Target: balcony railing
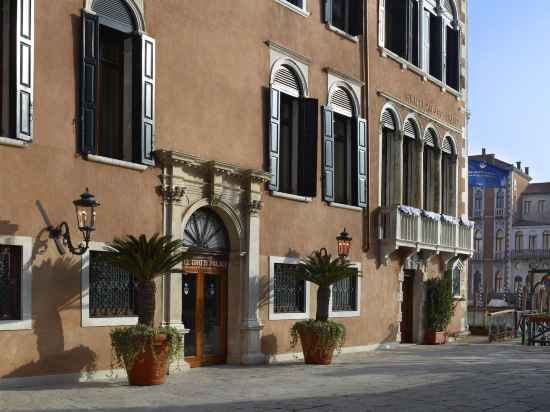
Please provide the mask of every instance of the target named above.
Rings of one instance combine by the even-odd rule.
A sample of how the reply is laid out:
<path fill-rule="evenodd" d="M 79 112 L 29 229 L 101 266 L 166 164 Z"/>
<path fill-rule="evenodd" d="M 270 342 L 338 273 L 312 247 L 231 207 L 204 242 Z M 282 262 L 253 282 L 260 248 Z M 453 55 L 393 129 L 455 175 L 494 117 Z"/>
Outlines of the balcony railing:
<path fill-rule="evenodd" d="M 515 250 L 511 251 L 511 257 L 514 259 L 550 259 L 550 249 L 526 249 L 524 250 Z"/>
<path fill-rule="evenodd" d="M 386 258 L 394 251 L 401 247 L 437 251 L 471 256 L 473 252 L 473 236 L 474 230 L 471 222 L 413 208 L 404 206 L 396 206 L 392 208 L 381 208 L 379 215 L 379 239 L 382 245 L 382 252 Z"/>

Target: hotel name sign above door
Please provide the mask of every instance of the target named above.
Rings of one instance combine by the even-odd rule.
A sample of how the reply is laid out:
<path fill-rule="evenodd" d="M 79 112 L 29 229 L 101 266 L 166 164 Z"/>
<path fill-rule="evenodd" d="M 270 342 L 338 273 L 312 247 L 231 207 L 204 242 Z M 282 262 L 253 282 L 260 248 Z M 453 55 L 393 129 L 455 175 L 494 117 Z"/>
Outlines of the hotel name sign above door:
<path fill-rule="evenodd" d="M 444 111 L 434 104 L 428 102 L 422 98 L 409 94 L 405 95 L 405 102 L 410 105 L 422 111 L 427 114 L 434 116 L 458 128 L 462 127 L 459 118 L 449 112 Z"/>
<path fill-rule="evenodd" d="M 199 255 L 195 255 L 184 260 L 183 265 L 186 268 L 209 269 L 226 269 L 228 266 L 228 258 L 225 256 L 207 255 L 203 256 Z"/>

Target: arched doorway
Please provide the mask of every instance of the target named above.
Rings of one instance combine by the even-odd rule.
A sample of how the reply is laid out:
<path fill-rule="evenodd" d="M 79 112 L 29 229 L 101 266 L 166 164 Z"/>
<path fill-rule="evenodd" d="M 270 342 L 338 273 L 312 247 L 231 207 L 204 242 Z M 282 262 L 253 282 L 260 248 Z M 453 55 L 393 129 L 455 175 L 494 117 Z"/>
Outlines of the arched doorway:
<path fill-rule="evenodd" d="M 226 363 L 227 353 L 227 279 L 229 255 L 229 238 L 227 230 L 221 218 L 210 208 L 204 207 L 194 212 L 187 223 L 184 230 L 183 239 L 185 246 L 189 248 L 190 255 L 185 261 L 183 266 L 182 297 L 182 322 L 189 331 L 185 338 L 185 360 L 193 367 L 222 363 Z"/>

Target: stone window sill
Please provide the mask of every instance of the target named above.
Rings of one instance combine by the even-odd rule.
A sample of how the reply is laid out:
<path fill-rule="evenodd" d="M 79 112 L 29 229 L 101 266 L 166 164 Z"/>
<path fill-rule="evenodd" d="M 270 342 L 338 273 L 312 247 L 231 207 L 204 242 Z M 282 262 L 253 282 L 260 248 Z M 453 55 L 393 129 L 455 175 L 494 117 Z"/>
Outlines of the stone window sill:
<path fill-rule="evenodd" d="M 271 193 L 272 196 L 300 202 L 307 203 L 311 203 L 313 198 L 309 197 L 303 196 L 285 193 L 281 192 L 273 191 Z"/>
<path fill-rule="evenodd" d="M 305 8 L 301 8 L 294 5 L 284 0 L 274 0 L 278 3 L 286 7 L 292 11 L 304 17 L 308 17 L 311 15 L 310 14 Z"/>
<path fill-rule="evenodd" d="M 124 161 L 96 155 L 92 155 L 88 154 L 85 158 L 89 161 L 120 167 L 128 169 L 140 171 L 144 171 L 148 169 L 148 166 L 136 163 Z"/>
<path fill-rule="evenodd" d="M 448 93 L 456 97 L 457 101 L 462 99 L 462 94 L 449 86 L 445 84 L 440 80 L 432 76 L 428 73 L 404 59 L 388 49 L 383 47 L 379 47 L 381 56 L 384 57 L 388 57 L 397 62 L 400 63 L 403 69 L 407 69 L 419 75 L 425 81 L 430 81 L 440 87 L 443 93 Z"/>
<path fill-rule="evenodd" d="M 0 331 L 6 331 L 27 330 L 31 330 L 33 329 L 32 324 L 32 320 L 28 319 L 30 320 L 12 320 L 0 321 Z"/>
<path fill-rule="evenodd" d="M 138 321 L 138 317 L 125 317 L 105 318 L 101 318 L 83 317 L 82 322 L 82 327 L 104 327 L 127 326 L 132 326 L 137 325 Z"/>
<path fill-rule="evenodd" d="M 328 204 L 329 206 L 339 208 L 361 212 L 364 210 L 363 208 L 356 206 L 344 204 L 333 202 L 329 202 Z"/>
<path fill-rule="evenodd" d="M 358 36 L 354 36 L 332 25 L 327 23 L 326 25 L 327 29 L 341 36 L 342 37 L 355 43 L 359 43 L 359 39 Z"/>
<path fill-rule="evenodd" d="M 4 137 L 0 137 L 0 145 L 10 146 L 12 147 L 25 148 L 29 147 L 29 142 L 27 142 L 20 140 L 12 138 Z"/>

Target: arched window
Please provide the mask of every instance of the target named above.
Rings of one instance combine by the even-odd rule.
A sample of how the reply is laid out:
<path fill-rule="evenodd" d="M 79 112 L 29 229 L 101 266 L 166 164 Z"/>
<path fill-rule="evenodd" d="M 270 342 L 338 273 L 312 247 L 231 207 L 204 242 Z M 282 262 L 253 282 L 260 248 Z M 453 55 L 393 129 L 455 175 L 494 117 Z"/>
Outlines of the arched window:
<path fill-rule="evenodd" d="M 385 44 L 388 49 L 417 66 L 419 65 L 419 55 L 420 51 L 419 34 L 419 5 L 418 0 L 381 0 L 385 2 Z"/>
<path fill-rule="evenodd" d="M 451 270 L 452 278 L 452 292 L 455 297 L 461 296 L 461 275 L 463 268 L 462 262 L 458 259 L 455 264 L 453 266 Z"/>
<path fill-rule="evenodd" d="M 482 233 L 480 230 L 476 230 L 474 237 L 474 249 L 476 253 L 481 253 L 482 243 Z"/>
<path fill-rule="evenodd" d="M 537 246 L 537 234 L 535 233 L 530 233 L 529 236 L 528 241 L 529 239 L 528 246 L 529 250 L 536 250 Z"/>
<path fill-rule="evenodd" d="M 357 100 L 350 88 L 342 86 L 334 86 L 330 91 L 328 105 L 323 108 L 324 117 L 323 138 L 324 199 L 329 202 L 364 207 L 366 206 L 367 183 L 367 162 L 366 121 L 358 117 L 359 111 L 356 102 Z"/>
<path fill-rule="evenodd" d="M 474 216 L 479 217 L 482 215 L 483 201 L 483 193 L 482 189 L 475 189 L 474 202 Z"/>
<path fill-rule="evenodd" d="M 270 138 L 269 151 L 271 178 L 269 185 L 271 191 L 303 196 L 312 197 L 316 196 L 316 178 L 318 103 L 316 99 L 309 99 L 304 96 L 306 87 L 297 65 L 291 61 L 285 61 L 274 67 L 271 78 L 270 99 Z"/>
<path fill-rule="evenodd" d="M 496 236 L 495 249 L 498 254 L 504 250 L 504 231 L 500 229 L 498 231 L 497 229 Z"/>
<path fill-rule="evenodd" d="M 442 147 L 441 168 L 442 183 L 441 186 L 442 213 L 447 215 L 456 216 L 456 180 L 457 158 L 457 152 L 453 141 L 450 137 L 446 137 L 443 141 Z"/>
<path fill-rule="evenodd" d="M 476 294 L 480 293 L 482 289 L 482 277 L 480 272 L 478 271 L 476 271 L 474 275 L 473 286 L 473 293 Z"/>
<path fill-rule="evenodd" d="M 96 155 L 126 161 L 153 165 L 155 114 L 155 40 L 141 32 L 143 18 L 124 0 L 94 0 L 91 7 L 94 14 L 83 11 L 82 75 L 81 90 L 81 151 L 87 155 Z"/>
<path fill-rule="evenodd" d="M 429 211 L 436 212 L 438 211 L 437 198 L 437 188 L 438 182 L 437 176 L 438 176 L 436 164 L 437 136 L 436 132 L 430 128 L 426 130 L 424 137 L 423 156 L 423 177 L 424 205 L 424 209 Z"/>
<path fill-rule="evenodd" d="M 495 275 L 495 279 L 494 283 L 495 287 L 495 292 L 498 293 L 502 293 L 504 290 L 504 279 L 502 273 L 499 271 L 497 271 Z"/>
<path fill-rule="evenodd" d="M 399 153 L 398 146 L 398 122 L 393 111 L 386 109 L 382 114 L 381 122 L 382 134 L 381 185 L 381 206 L 388 207 L 397 203 L 395 190 L 396 174 L 397 171 L 395 166 L 397 165 Z"/>
<path fill-rule="evenodd" d="M 515 250 L 518 251 L 522 251 L 524 247 L 524 237 L 522 232 L 521 231 L 517 231 L 515 235 Z"/>
<path fill-rule="evenodd" d="M 419 186 L 418 181 L 419 172 L 418 170 L 419 158 L 418 146 L 420 148 L 418 126 L 412 119 L 407 119 L 404 124 L 403 151 L 403 164 L 402 168 L 403 172 L 402 183 L 402 203 L 406 205 L 417 207 L 420 199 L 418 199 Z"/>
<path fill-rule="evenodd" d="M 31 141 L 33 136 L 33 113 L 34 59 L 30 57 L 34 55 L 34 0 L 0 0 L 0 136 L 26 141 Z"/>

